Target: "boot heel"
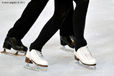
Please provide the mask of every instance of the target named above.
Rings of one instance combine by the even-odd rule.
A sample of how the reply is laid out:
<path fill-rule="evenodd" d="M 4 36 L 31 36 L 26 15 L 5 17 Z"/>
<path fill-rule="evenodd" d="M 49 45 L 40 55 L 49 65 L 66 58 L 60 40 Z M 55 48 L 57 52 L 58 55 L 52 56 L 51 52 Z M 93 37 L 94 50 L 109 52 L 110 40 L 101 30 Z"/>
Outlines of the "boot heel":
<path fill-rule="evenodd" d="M 28 63 L 32 64 L 33 63 L 30 59 L 26 57 L 25 60 L 26 63 Z"/>
<path fill-rule="evenodd" d="M 6 53 L 6 49 L 5 49 L 0 53 Z"/>
<path fill-rule="evenodd" d="M 64 45 L 68 45 L 63 41 L 61 39 L 61 45 L 66 46 Z"/>
<path fill-rule="evenodd" d="M 79 61 L 79 59 L 75 56 L 74 55 L 75 60 Z"/>
<path fill-rule="evenodd" d="M 11 45 L 10 44 L 5 42 L 3 46 L 3 48 L 11 50 L 9 49 L 11 49 Z"/>

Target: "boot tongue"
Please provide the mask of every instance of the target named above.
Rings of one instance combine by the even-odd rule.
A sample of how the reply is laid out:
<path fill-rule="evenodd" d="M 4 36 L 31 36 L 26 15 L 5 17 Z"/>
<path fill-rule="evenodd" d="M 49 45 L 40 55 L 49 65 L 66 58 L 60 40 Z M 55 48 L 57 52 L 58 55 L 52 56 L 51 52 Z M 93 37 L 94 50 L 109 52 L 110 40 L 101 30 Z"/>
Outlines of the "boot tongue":
<path fill-rule="evenodd" d="M 42 52 L 36 51 L 38 55 L 38 56 L 43 57 Z"/>

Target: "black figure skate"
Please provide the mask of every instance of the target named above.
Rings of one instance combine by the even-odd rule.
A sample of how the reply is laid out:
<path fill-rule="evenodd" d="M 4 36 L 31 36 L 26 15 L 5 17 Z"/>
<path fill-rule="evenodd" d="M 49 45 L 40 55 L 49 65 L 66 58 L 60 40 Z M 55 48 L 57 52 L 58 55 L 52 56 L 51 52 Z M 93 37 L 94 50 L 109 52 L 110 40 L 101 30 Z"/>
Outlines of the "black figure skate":
<path fill-rule="evenodd" d="M 21 41 L 16 39 L 15 37 L 6 37 L 5 41 L 3 45 L 4 50 L 0 53 L 7 54 L 18 56 L 25 56 L 26 52 L 28 48 L 27 47 L 23 45 Z M 13 53 L 12 50 L 10 49 L 14 49 Z M 7 49 L 7 50 L 6 51 L 6 49 Z M 11 51 L 8 51 L 9 50 Z M 15 52 L 14 53 L 14 51 L 15 51 Z"/>

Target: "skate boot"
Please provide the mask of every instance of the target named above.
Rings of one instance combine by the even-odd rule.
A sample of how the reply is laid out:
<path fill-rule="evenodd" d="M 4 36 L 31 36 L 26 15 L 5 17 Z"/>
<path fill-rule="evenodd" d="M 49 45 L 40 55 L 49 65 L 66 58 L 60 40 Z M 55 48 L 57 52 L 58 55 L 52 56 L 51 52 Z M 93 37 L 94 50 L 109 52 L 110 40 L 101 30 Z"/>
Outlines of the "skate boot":
<path fill-rule="evenodd" d="M 89 50 L 87 46 L 85 46 L 80 48 L 76 51 L 78 52 L 74 51 L 74 55 L 75 59 L 81 62 L 82 64 L 90 66 L 95 66 L 96 64 L 96 60 L 91 54 L 89 51 Z"/>
<path fill-rule="evenodd" d="M 66 46 L 67 45 L 72 48 L 74 48 L 74 44 L 75 45 L 73 36 L 60 36 L 61 45 Z"/>
<path fill-rule="evenodd" d="M 18 52 L 19 53 L 24 53 L 24 56 L 27 50 L 27 47 L 23 45 L 21 41 L 16 39 L 15 37 L 6 37 L 5 41 L 3 45 L 4 51 L 1 52 L 1 53 L 14 55 L 19 56 Z M 11 50 L 11 48 L 15 50 L 15 53 L 7 52 L 6 49 L 9 50 Z M 21 56 L 21 55 L 20 54 L 20 56 Z M 23 56 L 23 55 L 22 54 L 22 56 Z"/>
<path fill-rule="evenodd" d="M 48 66 L 48 62 L 44 59 L 42 53 L 37 50 L 32 49 L 31 51 L 27 51 L 25 61 L 26 63 L 25 68 L 37 71 L 46 71 Z"/>

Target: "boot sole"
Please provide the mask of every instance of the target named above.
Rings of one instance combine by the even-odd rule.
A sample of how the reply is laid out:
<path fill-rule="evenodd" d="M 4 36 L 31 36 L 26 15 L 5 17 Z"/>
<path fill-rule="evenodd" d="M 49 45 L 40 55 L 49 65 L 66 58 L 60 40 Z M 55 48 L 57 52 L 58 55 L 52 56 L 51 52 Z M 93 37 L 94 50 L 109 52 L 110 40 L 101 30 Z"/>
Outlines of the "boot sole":
<path fill-rule="evenodd" d="M 96 64 L 88 64 L 84 63 L 78 58 L 74 55 L 75 60 L 79 61 L 83 64 L 89 66 L 96 66 Z"/>
<path fill-rule="evenodd" d="M 0 53 L 8 55 L 20 56 L 25 56 L 26 53 L 22 54 L 18 54 L 19 52 L 18 51 L 15 53 L 7 52 L 5 48 L 1 53 L 0 51 Z"/>
<path fill-rule="evenodd" d="M 44 65 L 38 64 L 32 60 L 30 60 L 27 56 L 25 59 L 26 64 L 27 63 L 33 64 L 33 63 L 37 65 L 37 66 L 44 67 L 48 67 L 48 65 Z"/>

